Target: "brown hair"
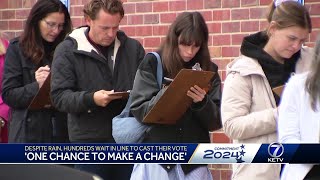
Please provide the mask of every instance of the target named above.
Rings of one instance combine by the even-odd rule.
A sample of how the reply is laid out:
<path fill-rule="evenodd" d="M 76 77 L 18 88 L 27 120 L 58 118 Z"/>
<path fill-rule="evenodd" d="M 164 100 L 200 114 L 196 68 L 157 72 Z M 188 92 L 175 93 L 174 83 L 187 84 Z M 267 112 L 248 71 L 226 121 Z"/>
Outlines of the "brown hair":
<path fill-rule="evenodd" d="M 20 37 L 20 45 L 22 49 L 23 54 L 28 58 L 30 58 L 33 63 L 39 64 L 44 57 L 45 53 L 41 34 L 39 26 L 39 22 L 49 14 L 55 12 L 64 13 L 65 19 L 64 27 L 57 38 L 55 39 L 54 46 L 55 47 L 60 43 L 71 30 L 72 28 L 70 16 L 68 11 L 64 4 L 59 0 L 38 0 L 34 5 L 31 10 L 26 22 L 25 26 L 24 31 Z M 53 51 L 51 56 L 53 55 Z"/>
<path fill-rule="evenodd" d="M 107 12 L 113 15 L 119 13 L 122 19 L 124 16 L 124 10 L 122 2 L 119 0 L 91 0 L 90 2 L 86 4 L 83 11 L 85 16 L 85 17 L 89 17 L 90 19 L 95 20 L 97 17 L 98 12 L 102 9 L 106 12 Z"/>
<path fill-rule="evenodd" d="M 317 105 L 319 101 L 320 97 L 320 53 L 320 35 L 318 35 L 318 36 L 315 47 L 314 48 L 314 55 L 311 64 L 310 72 L 309 73 L 306 81 L 305 86 L 306 91 L 310 94 L 310 100 L 311 106 L 313 111 L 317 111 L 318 109 Z"/>
<path fill-rule="evenodd" d="M 194 42 L 196 46 L 201 46 L 198 52 L 193 59 L 197 62 L 199 62 L 202 69 L 205 70 L 211 70 L 211 65 L 210 56 L 208 48 L 208 29 L 204 19 L 199 12 L 182 12 L 176 19 L 172 24 L 169 29 L 168 33 L 165 40 L 160 49 L 162 53 L 162 59 L 164 68 L 167 72 L 169 77 L 174 78 L 181 69 L 184 68 L 184 63 L 179 53 L 178 44 L 188 45 L 192 45 Z"/>
<path fill-rule="evenodd" d="M 275 20 L 277 27 L 277 28 L 281 29 L 289 27 L 296 26 L 306 29 L 308 29 L 310 34 L 312 27 L 310 16 L 308 11 L 304 6 L 297 2 L 293 1 L 286 1 L 275 7 L 274 2 L 271 3 L 269 7 L 269 11 L 267 17 L 268 22 L 270 23 Z"/>

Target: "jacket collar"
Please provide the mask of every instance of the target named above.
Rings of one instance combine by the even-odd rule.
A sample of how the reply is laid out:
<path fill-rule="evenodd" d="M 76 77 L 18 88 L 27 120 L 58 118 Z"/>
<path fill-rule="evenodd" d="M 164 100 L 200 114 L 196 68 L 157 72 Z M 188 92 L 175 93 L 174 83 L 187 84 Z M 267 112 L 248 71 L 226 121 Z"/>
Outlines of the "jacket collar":
<path fill-rule="evenodd" d="M 254 74 L 259 75 L 265 77 L 265 75 L 263 71 L 261 66 L 256 59 L 253 59 L 244 55 L 242 55 L 235 59 L 227 65 L 226 70 L 227 75 L 230 73 L 234 72 L 238 72 L 241 76 L 245 76 Z M 296 73 L 302 73 L 308 71 L 310 68 L 310 60 L 312 56 L 313 52 L 313 49 L 305 46 L 304 45 L 301 49 L 301 56 L 298 60 L 297 64 L 296 65 Z"/>
<path fill-rule="evenodd" d="M 91 51 L 95 51 L 98 55 L 99 54 L 97 49 L 88 41 L 86 36 L 85 35 L 86 30 L 87 32 L 88 27 L 81 27 L 72 31 L 72 32 L 69 36 L 74 39 L 77 43 L 77 50 L 82 51 L 84 51 L 90 53 Z M 115 58 L 121 43 L 118 38 L 117 36 L 115 39 L 114 52 L 114 53 Z"/>

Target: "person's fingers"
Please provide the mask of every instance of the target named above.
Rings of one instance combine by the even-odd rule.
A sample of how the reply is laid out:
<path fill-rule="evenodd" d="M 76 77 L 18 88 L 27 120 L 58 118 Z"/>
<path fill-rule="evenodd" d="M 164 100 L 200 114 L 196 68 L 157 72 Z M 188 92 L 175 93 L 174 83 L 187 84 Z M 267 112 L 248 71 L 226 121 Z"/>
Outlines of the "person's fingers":
<path fill-rule="evenodd" d="M 205 93 L 200 87 L 199 89 L 194 87 L 191 87 L 190 89 L 195 95 L 201 97 L 199 98 L 204 98 L 205 94 Z"/>
<path fill-rule="evenodd" d="M 49 74 L 49 72 L 43 71 L 41 72 L 36 72 L 35 74 L 35 78 L 39 78 L 44 77 L 42 78 L 47 78 Z"/>
<path fill-rule="evenodd" d="M 194 102 L 197 102 L 199 99 L 200 98 L 196 95 L 198 94 L 196 94 L 190 90 L 187 92 L 187 96 L 188 96 L 193 99 Z"/>
<path fill-rule="evenodd" d="M 189 91 L 188 90 L 187 95 L 193 99 L 193 102 L 199 102 L 203 100 L 206 94 L 204 90 L 203 92 L 201 88 L 193 87 L 191 87 Z"/>
<path fill-rule="evenodd" d="M 197 94 L 206 94 L 206 91 L 198 86 L 196 85 L 193 87 L 192 87 L 195 92 L 197 92 Z"/>
<path fill-rule="evenodd" d="M 49 66 L 43 66 L 45 67 L 40 67 L 37 71 L 41 72 L 44 71 L 48 71 L 46 72 L 50 71 L 50 70 Z"/>

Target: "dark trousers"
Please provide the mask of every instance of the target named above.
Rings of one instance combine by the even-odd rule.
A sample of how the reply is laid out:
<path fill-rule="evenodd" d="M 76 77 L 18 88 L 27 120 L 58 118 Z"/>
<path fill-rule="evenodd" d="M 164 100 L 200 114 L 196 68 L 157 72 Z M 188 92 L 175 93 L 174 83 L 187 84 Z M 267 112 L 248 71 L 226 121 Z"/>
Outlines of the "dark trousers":
<path fill-rule="evenodd" d="M 75 167 L 77 169 L 83 171 L 89 172 L 95 174 L 99 176 L 105 180 L 118 180 L 116 179 L 123 180 L 128 180 L 130 179 L 133 167 L 133 165 L 129 164 L 76 164 Z"/>
<path fill-rule="evenodd" d="M 320 178 L 320 165 L 315 165 L 309 172 L 304 179 L 305 180 L 319 180 Z"/>
<path fill-rule="evenodd" d="M 56 112 L 53 118 L 52 119 L 53 137 L 53 143 L 69 143 L 68 131 L 67 120 L 67 114 L 65 113 L 60 112 Z"/>

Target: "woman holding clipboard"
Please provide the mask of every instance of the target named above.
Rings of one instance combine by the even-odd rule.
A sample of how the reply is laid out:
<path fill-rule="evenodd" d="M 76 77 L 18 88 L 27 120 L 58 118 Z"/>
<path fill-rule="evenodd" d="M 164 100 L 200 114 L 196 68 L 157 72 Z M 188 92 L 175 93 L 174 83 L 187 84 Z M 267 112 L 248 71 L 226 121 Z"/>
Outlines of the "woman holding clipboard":
<path fill-rule="evenodd" d="M 158 51 L 162 60 L 162 64 L 164 77 L 163 82 L 165 84 L 170 83 L 170 79 L 174 79 L 182 68 L 191 69 L 199 64 L 202 70 L 216 72 L 210 83 L 210 89 L 208 92 L 197 85 L 191 86 L 186 95 L 192 99 L 192 104 L 182 116 L 175 124 L 155 124 L 149 123 L 153 126 L 147 133 L 143 141 L 145 143 L 210 143 L 210 139 L 209 132 L 221 128 L 220 114 L 221 81 L 217 71 L 217 66 L 211 62 L 208 47 L 208 29 L 204 19 L 199 12 L 184 12 L 178 16 L 171 26 L 164 42 Z M 137 72 L 131 94 L 132 98 L 131 111 L 137 120 L 142 122 L 144 118 L 150 110 L 157 102 L 166 90 L 166 87 L 159 89 L 156 78 L 157 62 L 156 57 L 151 54 L 147 54 L 141 64 Z M 206 165 L 168 165 L 146 164 L 138 164 L 134 167 L 131 179 L 153 179 L 153 173 L 157 173 L 158 179 L 190 179 L 194 178 L 198 179 L 207 180 L 213 179 Z"/>
<path fill-rule="evenodd" d="M 49 75 L 54 51 L 56 47 L 65 37 L 65 35 L 71 31 L 71 21 L 69 13 L 67 9 L 61 1 L 57 0 L 38 0 L 32 8 L 26 22 L 24 30 L 20 37 L 14 38 L 10 43 L 6 53 L 2 86 L 2 97 L 4 102 L 11 108 L 12 112 L 9 127 L 9 143 L 47 143 L 58 142 L 62 143 L 68 141 L 66 118 L 66 114 L 53 109 L 45 107 L 34 110 L 27 109 L 39 90 L 42 86 Z"/>

